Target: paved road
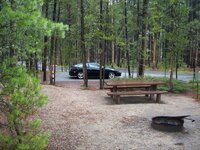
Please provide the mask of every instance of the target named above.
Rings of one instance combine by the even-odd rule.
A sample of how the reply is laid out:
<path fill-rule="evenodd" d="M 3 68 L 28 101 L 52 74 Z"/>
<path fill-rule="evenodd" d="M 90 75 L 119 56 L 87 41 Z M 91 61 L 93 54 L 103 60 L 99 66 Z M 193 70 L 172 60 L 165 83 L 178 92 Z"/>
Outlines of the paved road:
<path fill-rule="evenodd" d="M 64 72 L 59 71 L 59 72 L 56 73 L 56 81 L 69 81 L 67 80 L 73 81 L 73 80 L 75 81 L 80 80 L 75 78 L 70 78 L 69 73 L 68 75 L 68 71 Z M 157 71 L 145 71 L 145 76 L 161 77 L 169 77 L 169 73 L 168 71 L 165 75 L 165 72 Z M 192 73 L 182 73 L 178 74 L 178 79 L 181 80 L 185 81 L 189 81 L 193 79 Z M 128 78 L 128 74 L 127 71 L 124 70 L 120 70 L 122 73 L 121 77 L 125 77 L 127 76 Z M 132 73 L 134 74 L 134 77 L 137 77 L 137 72 Z M 99 80 L 97 79 L 90 79 L 93 80 Z M 200 78 L 200 75 L 199 76 Z M 175 79 L 175 76 L 174 77 Z"/>

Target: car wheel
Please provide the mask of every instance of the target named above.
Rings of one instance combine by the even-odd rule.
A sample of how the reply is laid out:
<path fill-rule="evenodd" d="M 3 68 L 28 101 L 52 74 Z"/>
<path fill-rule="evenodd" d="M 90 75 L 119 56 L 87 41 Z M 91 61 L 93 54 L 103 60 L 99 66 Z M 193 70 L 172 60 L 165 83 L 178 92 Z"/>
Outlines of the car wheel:
<path fill-rule="evenodd" d="M 109 72 L 108 77 L 110 79 L 111 79 L 115 78 L 115 74 L 113 72 Z"/>
<path fill-rule="evenodd" d="M 79 72 L 77 76 L 78 79 L 83 79 L 83 72 Z"/>

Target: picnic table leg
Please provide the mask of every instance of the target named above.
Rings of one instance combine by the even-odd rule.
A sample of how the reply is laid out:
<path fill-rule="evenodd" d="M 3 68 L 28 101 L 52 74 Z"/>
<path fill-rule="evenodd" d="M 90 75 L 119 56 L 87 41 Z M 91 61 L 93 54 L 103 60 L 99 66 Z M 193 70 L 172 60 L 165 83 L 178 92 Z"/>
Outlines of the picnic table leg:
<path fill-rule="evenodd" d="M 146 87 L 145 90 L 148 91 L 149 91 L 149 87 Z M 149 97 L 149 94 L 145 94 L 145 97 Z"/>
<path fill-rule="evenodd" d="M 117 86 L 113 86 L 113 92 L 117 92 Z"/>
<path fill-rule="evenodd" d="M 161 98 L 161 94 L 157 94 L 156 101 L 158 104 L 160 102 Z"/>
<path fill-rule="evenodd" d="M 117 104 L 120 104 L 120 95 L 117 95 Z"/>
<path fill-rule="evenodd" d="M 154 98 L 154 94 L 150 94 L 150 100 L 153 100 Z"/>
<path fill-rule="evenodd" d="M 114 97 L 115 96 L 111 95 L 111 98 L 114 99 Z M 113 92 L 113 89 L 110 89 L 110 92 Z"/>
<path fill-rule="evenodd" d="M 157 89 L 157 85 L 152 85 L 150 89 L 152 91 L 156 91 Z M 154 94 L 150 94 L 150 99 L 153 100 L 154 98 Z"/>
<path fill-rule="evenodd" d="M 117 86 L 113 86 L 112 92 L 117 92 Z M 113 99 L 116 99 L 116 96 L 113 95 Z"/>

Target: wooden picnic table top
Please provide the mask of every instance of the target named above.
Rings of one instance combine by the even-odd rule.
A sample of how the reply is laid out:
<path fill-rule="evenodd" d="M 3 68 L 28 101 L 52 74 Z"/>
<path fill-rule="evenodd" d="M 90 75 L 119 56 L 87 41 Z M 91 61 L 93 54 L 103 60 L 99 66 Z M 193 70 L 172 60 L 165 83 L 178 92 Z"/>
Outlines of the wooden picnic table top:
<path fill-rule="evenodd" d="M 149 81 L 145 80 L 147 81 L 132 80 L 114 80 L 105 82 L 107 84 L 105 85 L 112 86 L 128 86 L 131 85 L 129 86 L 134 85 L 159 85 L 164 84 L 164 82 L 158 81 Z"/>

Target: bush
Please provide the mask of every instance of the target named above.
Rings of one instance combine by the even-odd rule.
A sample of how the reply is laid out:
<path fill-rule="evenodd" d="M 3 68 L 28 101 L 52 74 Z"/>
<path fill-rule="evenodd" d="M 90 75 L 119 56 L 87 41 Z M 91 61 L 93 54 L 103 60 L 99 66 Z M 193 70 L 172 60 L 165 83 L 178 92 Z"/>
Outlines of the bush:
<path fill-rule="evenodd" d="M 3 112 L 2 114 L 4 122 L 4 129 L 0 131 L 0 149 L 6 149 L 13 150 L 11 149 L 24 150 L 42 150 L 47 146 L 48 142 L 49 134 L 46 133 L 39 128 L 41 124 L 41 120 L 37 119 L 30 119 L 30 115 L 34 114 L 40 107 L 47 103 L 47 97 L 40 94 L 41 87 L 39 85 L 39 80 L 32 76 L 27 73 L 26 69 L 19 67 L 11 67 L 9 65 L 1 64 L 0 79 L 1 88 L 0 91 L 0 111 Z"/>
<path fill-rule="evenodd" d="M 190 90 L 190 88 L 189 84 L 183 81 L 177 80 L 173 80 L 173 86 L 172 91 L 178 93 L 182 93 Z"/>

